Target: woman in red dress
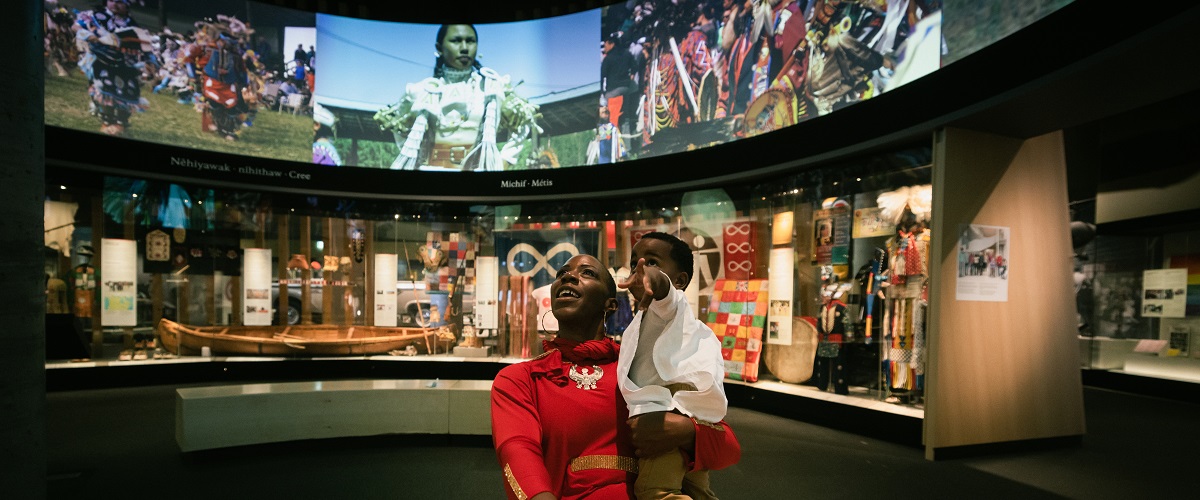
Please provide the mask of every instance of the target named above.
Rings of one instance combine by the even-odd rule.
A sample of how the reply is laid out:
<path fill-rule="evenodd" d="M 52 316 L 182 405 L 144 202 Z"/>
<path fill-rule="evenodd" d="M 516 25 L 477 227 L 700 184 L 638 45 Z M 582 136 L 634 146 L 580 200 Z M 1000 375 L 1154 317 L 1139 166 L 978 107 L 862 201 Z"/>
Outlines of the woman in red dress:
<path fill-rule="evenodd" d="M 723 422 L 712 424 L 671 413 L 656 413 L 657 419 L 629 419 L 626 405 L 618 390 L 616 372 L 619 346 L 604 335 L 605 316 L 616 313 L 616 283 L 600 262 L 591 255 L 579 255 L 569 260 L 559 271 L 551 289 L 552 310 L 561 327 L 555 339 L 544 342 L 545 353 L 533 359 L 503 368 L 495 379 L 491 394 L 492 432 L 508 498 L 525 499 L 633 499 L 632 485 L 637 471 L 637 456 L 653 456 L 680 448 L 690 453 L 690 470 L 717 470 L 738 462 L 741 449 L 731 429 Z"/>

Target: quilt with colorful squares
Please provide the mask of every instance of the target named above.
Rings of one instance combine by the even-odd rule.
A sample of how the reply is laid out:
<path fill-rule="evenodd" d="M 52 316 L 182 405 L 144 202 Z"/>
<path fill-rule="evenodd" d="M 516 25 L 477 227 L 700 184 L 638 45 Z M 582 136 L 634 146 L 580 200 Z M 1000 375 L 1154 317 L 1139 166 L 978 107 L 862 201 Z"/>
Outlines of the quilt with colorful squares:
<path fill-rule="evenodd" d="M 768 288 L 766 279 L 735 280 L 719 279 L 714 284 L 713 292 L 705 321 L 722 343 L 722 353 L 727 378 L 752 382 L 757 381 L 759 364 L 762 347 L 762 337 L 768 313 Z"/>

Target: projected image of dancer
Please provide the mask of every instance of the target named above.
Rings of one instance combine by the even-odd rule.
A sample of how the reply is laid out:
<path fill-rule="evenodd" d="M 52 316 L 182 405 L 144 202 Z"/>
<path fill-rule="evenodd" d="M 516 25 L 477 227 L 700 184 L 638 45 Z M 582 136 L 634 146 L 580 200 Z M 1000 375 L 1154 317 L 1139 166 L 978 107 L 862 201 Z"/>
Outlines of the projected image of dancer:
<path fill-rule="evenodd" d="M 86 11 L 79 14 L 73 28 L 76 32 L 76 36 L 86 48 L 80 63 L 90 82 L 88 93 L 91 101 L 90 112 L 102 121 L 102 133 L 121 136 L 129 125 L 129 120 L 133 112 L 145 110 L 149 103 L 140 96 L 141 71 L 140 66 L 151 49 L 149 32 L 137 26 L 136 20 L 129 16 L 129 5 L 127 0 L 109 0 L 102 10 Z"/>
<path fill-rule="evenodd" d="M 374 117 L 382 129 L 393 132 L 401 151 L 392 164 L 393 169 L 426 170 L 499 171 L 516 162 L 517 155 L 537 128 L 538 107 L 517 95 L 509 77 L 481 65 L 476 57 L 480 41 L 475 26 L 464 24 L 440 26 L 434 45 L 437 55 L 433 76 L 407 85 L 401 100 L 378 111 Z"/>

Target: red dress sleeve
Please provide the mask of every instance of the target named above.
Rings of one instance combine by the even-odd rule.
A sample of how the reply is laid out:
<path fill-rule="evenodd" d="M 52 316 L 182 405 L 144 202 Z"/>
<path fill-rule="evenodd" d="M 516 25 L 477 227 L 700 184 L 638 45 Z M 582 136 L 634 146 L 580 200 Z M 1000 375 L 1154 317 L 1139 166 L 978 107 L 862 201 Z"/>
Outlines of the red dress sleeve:
<path fill-rule="evenodd" d="M 730 426 L 723 421 L 714 424 L 693 419 L 695 426 L 695 451 L 693 459 L 689 466 L 689 471 L 708 470 L 719 470 L 740 462 L 741 452 L 740 445 Z"/>
<path fill-rule="evenodd" d="M 505 478 L 505 490 L 508 498 L 513 499 L 529 498 L 539 493 L 551 491 L 551 481 L 543 459 L 541 427 L 534 399 L 533 381 L 524 363 L 503 368 L 494 381 L 491 393 L 491 415 L 494 444 Z"/>

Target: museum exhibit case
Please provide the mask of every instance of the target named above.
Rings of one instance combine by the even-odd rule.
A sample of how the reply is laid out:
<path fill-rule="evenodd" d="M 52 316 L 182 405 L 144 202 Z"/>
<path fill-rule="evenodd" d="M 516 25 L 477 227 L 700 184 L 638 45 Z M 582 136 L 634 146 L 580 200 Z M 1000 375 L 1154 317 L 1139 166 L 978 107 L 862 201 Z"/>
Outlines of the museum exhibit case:
<path fill-rule="evenodd" d="M 374 200 L 229 189 L 114 176 L 70 174 L 49 183 L 47 217 L 64 210 L 74 237 L 47 251 L 46 273 L 61 281 L 64 298 L 53 314 L 69 316 L 90 355 L 57 360 L 52 364 L 147 362 L 246 356 L 263 358 L 460 356 L 512 361 L 540 355 L 540 341 L 558 328 L 549 309 L 548 289 L 558 267 L 575 254 L 597 255 L 619 281 L 630 272 L 630 248 L 645 233 L 657 231 L 677 235 L 692 247 L 697 261 L 688 295 L 699 317 L 727 336 L 730 377 L 750 383 L 770 379 L 800 385 L 824 368 L 823 389 L 920 407 L 932 196 L 930 146 L 916 145 L 826 168 L 739 185 L 634 198 L 492 205 Z M 634 314 L 628 297 L 622 293 L 623 310 L 610 321 L 609 333 L 618 338 Z"/>
<path fill-rule="evenodd" d="M 1079 437 L 1083 427 L 1075 319 L 1060 314 L 1072 301 L 1070 263 L 1046 255 L 1070 255 L 1062 119 L 1040 123 L 996 118 L 996 107 L 1025 87 L 1034 98 L 1056 91 L 1043 77 L 1125 39 L 1094 33 L 1047 57 L 1026 61 L 1028 50 L 1065 25 L 1099 16 L 1093 9 L 1061 1 L 982 34 L 969 29 L 979 14 L 933 2 L 901 12 L 872 2 L 762 4 L 745 13 L 699 2 L 651 2 L 654 16 L 617 5 L 515 22 L 441 26 L 298 10 L 250 2 L 219 2 L 199 10 L 166 0 L 133 11 L 132 19 L 168 30 L 110 29 L 79 12 L 49 18 L 88 31 L 73 48 L 89 63 L 57 75 L 48 51 L 46 250 L 48 381 L 53 388 L 191 381 L 300 380 L 367 378 L 490 380 L 504 365 L 535 357 L 556 327 L 546 296 L 555 271 L 573 254 L 594 254 L 617 278 L 628 272 L 630 249 L 645 233 L 665 231 L 689 243 L 696 261 L 688 301 L 722 342 L 730 402 L 925 447 L 927 455 L 989 443 Z M 996 371 L 1051 381 L 1033 391 Z M 633 311 L 610 318 L 609 334 L 618 340 Z M 754 30 L 769 17 L 778 30 Z M 1021 72 L 996 69 L 1021 60 Z M 503 40 L 523 50 L 498 50 Z"/>
<path fill-rule="evenodd" d="M 721 337 L 730 383 L 826 397 L 918 421 L 924 405 L 924 334 L 932 196 L 930 147 L 918 146 L 754 183 L 617 200 L 579 200 L 498 205 L 387 201 L 249 191 L 71 172 L 64 178 L 92 180 L 81 185 L 54 177 L 47 197 L 74 210 L 74 239 L 67 252 L 48 252 L 47 273 L 71 270 L 66 328 L 47 333 L 77 340 L 83 351 L 48 361 L 49 375 L 69 380 L 88 371 L 108 369 L 114 383 L 157 383 L 160 377 L 237 381 L 224 370 L 272 379 L 353 376 L 439 378 L 490 377 L 501 365 L 535 357 L 557 326 L 549 307 L 549 285 L 557 268 L 578 253 L 596 254 L 618 279 L 629 274 L 631 246 L 643 235 L 654 230 L 676 235 L 692 246 L 697 264 L 688 296 L 697 314 Z M 634 314 L 627 295 L 620 294 L 624 310 L 610 321 L 609 332 L 617 339 Z M 134 272 L 120 291 L 110 269 L 124 265 Z M 79 276 L 90 267 L 91 286 Z M 130 314 L 113 320 L 117 307 Z M 130 299 L 114 304 L 118 291 Z"/>
<path fill-rule="evenodd" d="M 1116 116 L 1076 132 L 1087 162 L 1097 166 L 1093 174 L 1084 178 L 1072 204 L 1072 234 L 1079 332 L 1085 377 L 1126 389 L 1135 382 L 1143 391 L 1171 399 L 1194 400 L 1198 366 L 1194 346 L 1198 296 L 1195 260 L 1197 241 L 1195 218 L 1196 166 L 1184 138 L 1195 128 L 1186 110 L 1194 92 L 1146 108 Z"/>

